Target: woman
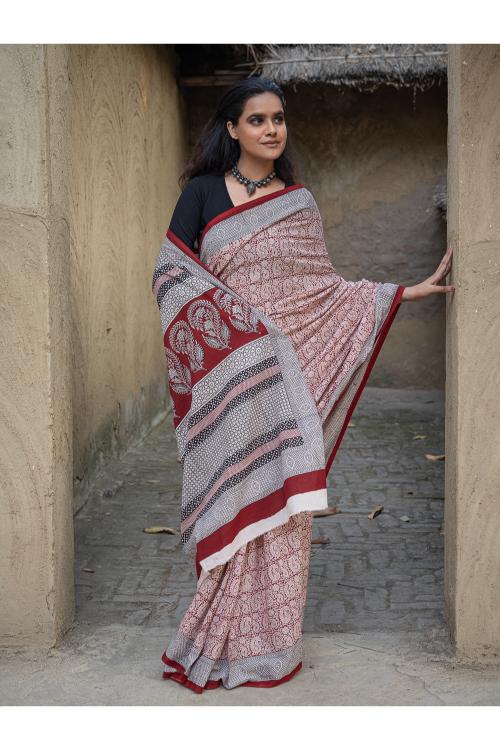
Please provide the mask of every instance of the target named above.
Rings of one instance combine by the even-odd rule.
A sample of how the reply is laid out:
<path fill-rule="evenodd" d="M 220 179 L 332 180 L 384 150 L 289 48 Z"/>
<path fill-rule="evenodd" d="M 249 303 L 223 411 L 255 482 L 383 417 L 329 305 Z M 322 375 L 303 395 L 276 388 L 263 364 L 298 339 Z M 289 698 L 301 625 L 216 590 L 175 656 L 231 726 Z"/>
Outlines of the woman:
<path fill-rule="evenodd" d="M 174 211 L 154 269 L 153 292 L 160 307 L 179 455 L 184 467 L 181 530 L 184 548 L 195 564 L 198 590 L 163 655 L 164 675 L 199 693 L 211 688 L 240 686 L 273 687 L 293 677 L 301 669 L 303 613 L 306 597 L 313 511 L 327 507 L 326 477 L 352 413 L 401 301 L 454 291 L 452 286 L 438 286 L 451 268 L 451 247 L 432 276 L 413 286 L 368 281 L 348 282 L 337 274 L 326 251 L 319 211 L 310 190 L 294 179 L 290 161 L 283 92 L 274 81 L 253 77 L 234 84 L 223 96 L 212 119 L 206 125 L 180 184 L 184 187 Z"/>

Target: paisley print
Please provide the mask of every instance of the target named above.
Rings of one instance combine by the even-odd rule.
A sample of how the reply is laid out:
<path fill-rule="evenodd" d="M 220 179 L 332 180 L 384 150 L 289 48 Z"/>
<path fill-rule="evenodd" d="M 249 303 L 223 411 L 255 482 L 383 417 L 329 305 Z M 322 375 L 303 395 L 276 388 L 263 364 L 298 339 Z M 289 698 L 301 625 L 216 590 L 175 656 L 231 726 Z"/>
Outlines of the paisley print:
<path fill-rule="evenodd" d="M 207 300 L 198 300 L 189 305 L 187 312 L 188 321 L 192 328 L 201 331 L 204 341 L 210 346 L 217 349 L 229 348 L 230 331 L 227 325 L 225 324 L 215 306 Z"/>
<path fill-rule="evenodd" d="M 258 318 L 252 310 L 251 306 L 242 302 L 223 290 L 217 290 L 214 295 L 214 299 L 221 308 L 229 313 L 231 321 L 234 327 L 242 331 L 257 331 L 258 327 Z"/>
<path fill-rule="evenodd" d="M 191 371 L 196 371 L 204 369 L 203 364 L 203 349 L 195 339 L 191 330 L 185 322 L 181 320 L 176 323 L 172 328 L 170 332 L 169 339 L 172 348 L 178 353 L 183 353 L 188 357 Z"/>
<path fill-rule="evenodd" d="M 191 377 L 189 368 L 181 362 L 175 353 L 167 347 L 165 347 L 165 351 L 168 365 L 169 383 L 171 388 L 176 392 L 180 394 L 186 394 L 190 392 L 191 388 Z"/>

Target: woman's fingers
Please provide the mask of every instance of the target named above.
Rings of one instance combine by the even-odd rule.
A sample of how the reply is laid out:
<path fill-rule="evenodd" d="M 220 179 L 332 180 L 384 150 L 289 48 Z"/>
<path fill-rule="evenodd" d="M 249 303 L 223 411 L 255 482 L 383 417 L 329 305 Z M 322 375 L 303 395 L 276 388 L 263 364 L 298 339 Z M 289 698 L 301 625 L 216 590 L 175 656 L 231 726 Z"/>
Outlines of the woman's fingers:
<path fill-rule="evenodd" d="M 451 265 L 447 265 L 447 266 L 443 268 L 439 275 L 439 280 L 445 278 L 451 269 Z"/>
<path fill-rule="evenodd" d="M 437 271 L 430 277 L 428 281 L 432 284 L 438 284 L 442 279 L 446 277 L 447 273 L 446 269 L 444 269 L 441 272 Z"/>
<path fill-rule="evenodd" d="M 434 290 L 439 293 L 444 293 L 451 292 L 455 291 L 455 287 L 451 285 L 434 285 Z"/>
<path fill-rule="evenodd" d="M 451 263 L 453 251 L 450 245 L 445 253 L 441 261 L 440 265 L 446 266 L 451 266 Z"/>
<path fill-rule="evenodd" d="M 440 285 L 439 282 L 445 278 L 451 269 L 452 265 L 452 259 L 453 251 L 452 246 L 448 246 L 447 250 L 437 268 L 435 272 L 423 282 L 412 287 L 412 296 L 407 299 L 420 299 L 434 293 L 449 293 L 455 291 L 455 285 Z"/>
<path fill-rule="evenodd" d="M 452 250 L 450 246 L 445 254 L 442 259 L 440 265 L 440 267 L 447 268 L 451 268 Z"/>
<path fill-rule="evenodd" d="M 434 274 L 430 277 L 431 283 L 435 283 L 441 280 L 448 274 L 451 269 L 452 263 L 452 255 L 453 251 L 450 245 L 440 262 Z"/>

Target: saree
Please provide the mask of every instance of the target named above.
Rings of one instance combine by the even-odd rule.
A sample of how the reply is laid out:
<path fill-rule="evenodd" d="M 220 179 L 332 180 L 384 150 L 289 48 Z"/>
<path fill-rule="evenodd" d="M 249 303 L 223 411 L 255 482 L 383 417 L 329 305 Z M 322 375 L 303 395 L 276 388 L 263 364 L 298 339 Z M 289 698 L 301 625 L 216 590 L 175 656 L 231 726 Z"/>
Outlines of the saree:
<path fill-rule="evenodd" d="M 399 307 L 405 286 L 367 280 L 347 281 L 337 273 L 327 251 L 319 209 L 311 192 L 299 183 L 237 205 L 212 219 L 202 233 L 198 256 L 168 229 L 154 267 L 152 290 L 159 307 L 176 439 L 182 467 L 181 541 L 197 579 L 195 595 L 162 656 L 164 678 L 175 680 L 198 693 L 220 686 L 274 687 L 290 679 L 302 668 L 302 628 L 307 586 L 313 513 L 328 507 L 326 479 L 353 411 Z"/>

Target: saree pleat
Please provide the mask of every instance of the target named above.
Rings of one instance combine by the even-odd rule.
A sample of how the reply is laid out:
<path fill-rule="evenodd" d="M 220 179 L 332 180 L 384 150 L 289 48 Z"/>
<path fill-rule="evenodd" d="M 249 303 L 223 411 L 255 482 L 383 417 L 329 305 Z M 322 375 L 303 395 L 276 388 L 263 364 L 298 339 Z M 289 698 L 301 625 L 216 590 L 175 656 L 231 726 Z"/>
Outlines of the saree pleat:
<path fill-rule="evenodd" d="M 302 628 L 307 589 L 313 510 L 325 507 L 326 477 L 348 421 L 400 303 L 404 286 L 365 280 L 350 282 L 339 276 L 328 257 L 318 208 L 310 192 L 299 185 L 251 201 L 222 214 L 205 227 L 200 252 L 201 277 L 233 293 L 230 321 L 253 334 L 257 317 L 278 334 L 274 346 L 279 360 L 267 357 L 256 347 L 253 357 L 268 368 L 247 371 L 245 384 L 232 388 L 254 394 L 227 425 L 228 436 L 239 418 L 255 417 L 255 390 L 282 374 L 290 402 L 286 408 L 279 392 L 260 392 L 258 413 L 271 423 L 290 407 L 299 421 L 283 419 L 276 438 L 268 439 L 269 464 L 255 463 L 257 497 L 252 499 L 249 485 L 239 478 L 254 465 L 240 453 L 222 470 L 228 490 L 212 507 L 208 490 L 199 495 L 203 501 L 186 501 L 183 525 L 186 549 L 196 550 L 198 586 L 194 597 L 162 657 L 164 664 L 163 678 L 176 680 L 197 693 L 222 685 L 227 688 L 240 686 L 273 687 L 293 677 L 302 667 Z M 187 435 L 197 435 L 193 422 L 176 415 L 175 424 L 179 441 L 189 459 Z M 210 420 L 217 421 L 224 401 L 215 399 L 199 424 L 208 431 Z M 206 328 L 212 340 L 221 335 L 222 325 L 211 318 Z M 158 293 L 165 268 L 163 255 L 158 262 L 154 292 Z M 296 358 L 278 353 L 282 335 Z M 167 233 L 167 242 L 191 254 L 173 234 Z M 217 509 L 220 501 L 220 516 L 203 518 L 204 507 Z M 170 273 L 182 279 L 187 268 L 178 264 Z M 180 371 L 178 361 L 168 372 L 175 378 Z M 294 442 L 296 435 L 308 433 L 307 442 Z M 284 479 L 273 473 L 277 461 Z M 197 462 L 209 461 L 208 452 L 199 456 Z M 273 493 L 266 495 L 266 476 Z M 174 403 L 183 404 L 171 388 Z M 213 297 L 225 309 L 223 297 Z M 317 429 L 323 434 L 319 450 Z"/>
<path fill-rule="evenodd" d="M 308 576 L 312 513 L 302 512 L 291 517 L 287 523 L 261 535 L 240 548 L 228 562 L 212 569 L 197 591 L 163 657 L 165 664 L 163 677 L 178 679 L 182 675 L 189 676 L 189 687 L 197 692 L 223 684 L 227 689 L 242 685 L 259 687 L 276 686 L 300 670 L 302 650 L 301 637 Z"/>

